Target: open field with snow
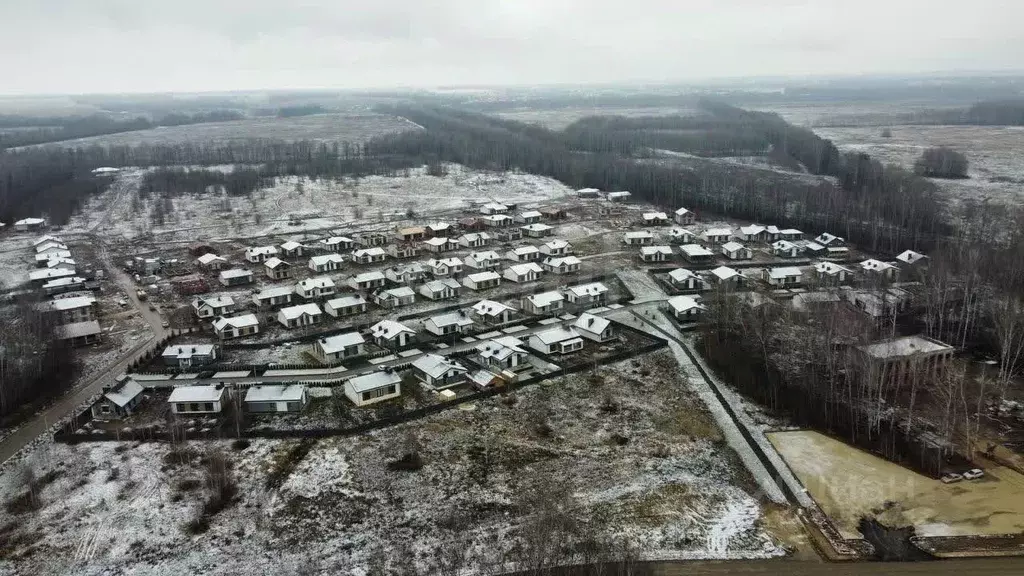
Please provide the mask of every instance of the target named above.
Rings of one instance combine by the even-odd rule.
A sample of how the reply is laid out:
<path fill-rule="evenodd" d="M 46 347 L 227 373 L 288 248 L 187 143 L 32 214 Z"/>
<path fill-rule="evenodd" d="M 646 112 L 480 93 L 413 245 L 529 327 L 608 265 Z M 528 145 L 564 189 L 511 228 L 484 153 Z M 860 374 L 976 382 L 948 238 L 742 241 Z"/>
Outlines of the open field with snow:
<path fill-rule="evenodd" d="M 104 146 L 177 145 L 186 143 L 193 145 L 219 143 L 250 139 L 263 139 L 293 141 L 304 140 L 336 142 L 362 142 L 379 135 L 417 129 L 416 125 L 400 117 L 370 113 L 354 114 L 324 114 L 287 118 L 251 118 L 242 120 L 156 128 L 144 130 L 89 137 L 45 144 L 40 146 L 82 147 L 95 145 Z"/>
<path fill-rule="evenodd" d="M 862 517 L 876 517 L 885 524 L 892 527 L 913 526 L 919 536 L 993 535 L 1019 533 L 1024 529 L 1024 476 L 1010 469 L 995 465 L 985 469 L 986 478 L 947 485 L 813 431 L 787 431 L 768 434 L 770 440 L 821 508 L 832 520 L 845 538 L 858 539 L 863 537 L 856 527 Z"/>
<path fill-rule="evenodd" d="M 566 528 L 571 541 L 581 538 L 653 559 L 766 557 L 782 554 L 775 541 L 761 526 L 762 504 L 751 495 L 753 483 L 731 452 L 722 448 L 721 434 L 666 352 L 603 367 L 599 372 L 560 379 L 413 423 L 353 438 L 327 439 L 311 443 L 307 454 L 295 450 L 296 442 L 260 441 L 235 451 L 226 443 L 194 443 L 172 452 L 169 445 L 100 443 L 74 446 L 45 444 L 20 463 L 12 463 L 0 479 L 0 496 L 7 503 L 23 492 L 30 469 L 37 499 L 24 510 L 12 506 L 0 513 L 6 570 L 38 574 L 115 572 L 132 563 L 134 574 L 196 573 L 251 574 L 302 570 L 355 574 L 379 561 L 392 566 L 413 562 L 430 574 L 456 564 L 486 569 L 528 557 L 566 532 L 549 532 L 550 521 Z M 203 454 L 220 449 L 230 462 L 238 494 L 224 510 L 212 516 L 208 530 L 191 536 L 184 531 L 206 496 Z M 423 467 L 398 471 L 388 464 L 411 452 L 418 455 Z"/>
<path fill-rule="evenodd" d="M 973 198 L 979 200 L 988 199 L 1007 202 L 1019 202 L 1024 184 L 1024 127 L 950 126 L 892 126 L 892 138 L 882 138 L 880 128 L 816 128 L 815 132 L 821 136 L 830 139 L 842 150 L 864 152 L 885 163 L 897 164 L 910 169 L 926 147 L 947 146 L 963 152 L 969 160 L 969 180 L 933 180 L 953 199 Z"/>
<path fill-rule="evenodd" d="M 561 130 L 581 119 L 592 116 L 622 116 L 631 117 L 681 115 L 687 115 L 697 113 L 697 108 L 681 106 L 679 107 L 571 107 L 555 109 L 522 109 L 502 111 L 493 115 L 506 119 L 532 124 L 537 124 L 553 130 Z"/>

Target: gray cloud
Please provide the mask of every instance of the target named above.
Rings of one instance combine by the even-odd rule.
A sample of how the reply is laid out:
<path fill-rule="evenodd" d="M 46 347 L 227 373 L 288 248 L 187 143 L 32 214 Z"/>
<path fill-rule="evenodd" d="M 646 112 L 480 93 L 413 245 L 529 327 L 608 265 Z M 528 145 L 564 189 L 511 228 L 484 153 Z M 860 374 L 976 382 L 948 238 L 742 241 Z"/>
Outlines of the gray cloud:
<path fill-rule="evenodd" d="M 627 81 L 677 81 L 737 76 L 899 73 L 956 69 L 1015 70 L 1024 51 L 1024 36 L 1015 25 L 1024 15 L 1024 3 L 984 0 L 966 3 L 949 0 L 725 0 L 705 1 L 667 0 L 363 0 L 178 0 L 172 3 L 143 0 L 36 0 L 1 2 L 0 68 L 5 72 L 0 93 L 222 90 L 226 89 L 425 86 L 459 84 L 576 83 Z"/>

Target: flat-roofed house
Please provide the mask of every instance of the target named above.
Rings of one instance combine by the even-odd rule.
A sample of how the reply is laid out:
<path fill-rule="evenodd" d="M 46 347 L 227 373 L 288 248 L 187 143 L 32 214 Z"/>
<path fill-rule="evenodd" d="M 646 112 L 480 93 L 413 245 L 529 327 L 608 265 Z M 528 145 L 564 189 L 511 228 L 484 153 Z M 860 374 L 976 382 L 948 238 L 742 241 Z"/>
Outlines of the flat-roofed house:
<path fill-rule="evenodd" d="M 283 326 L 287 328 L 299 328 L 319 324 L 323 319 L 323 313 L 319 306 L 315 303 L 304 304 L 283 308 L 277 313 L 277 321 Z"/>
<path fill-rule="evenodd" d="M 357 406 L 362 407 L 400 397 L 401 393 L 401 377 L 398 373 L 387 371 L 378 371 L 347 380 L 344 385 L 345 396 Z"/>
<path fill-rule="evenodd" d="M 359 332 L 349 332 L 320 338 L 313 343 L 313 354 L 317 359 L 326 364 L 338 362 L 365 354 L 365 340 Z"/>
<path fill-rule="evenodd" d="M 353 315 L 363 313 L 367 311 L 367 300 L 359 293 L 355 294 L 345 295 L 328 300 L 325 305 L 325 312 L 335 318 Z"/>

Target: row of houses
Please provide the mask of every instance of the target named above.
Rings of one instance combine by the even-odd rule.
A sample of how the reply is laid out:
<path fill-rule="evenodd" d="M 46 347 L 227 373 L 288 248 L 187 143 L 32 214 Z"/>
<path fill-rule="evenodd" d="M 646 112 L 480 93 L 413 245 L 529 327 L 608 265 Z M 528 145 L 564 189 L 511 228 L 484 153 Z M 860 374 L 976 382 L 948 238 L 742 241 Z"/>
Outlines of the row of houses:
<path fill-rule="evenodd" d="M 58 338 L 76 346 L 92 344 L 100 339 L 102 332 L 97 316 L 97 301 L 86 289 L 86 279 L 77 276 L 76 263 L 67 244 L 60 238 L 48 234 L 33 241 L 32 245 L 35 255 L 36 269 L 29 273 L 29 279 L 49 300 L 40 303 L 37 308 L 56 323 L 55 334 Z M 30 227 L 25 230 L 37 229 Z"/>

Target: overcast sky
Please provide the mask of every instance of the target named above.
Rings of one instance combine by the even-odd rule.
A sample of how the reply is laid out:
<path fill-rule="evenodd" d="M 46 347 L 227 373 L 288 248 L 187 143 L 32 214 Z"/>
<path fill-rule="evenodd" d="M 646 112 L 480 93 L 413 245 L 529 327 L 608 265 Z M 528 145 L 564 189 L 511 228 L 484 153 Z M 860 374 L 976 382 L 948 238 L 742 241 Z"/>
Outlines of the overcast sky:
<path fill-rule="evenodd" d="M 236 0 L 0 0 L 0 94 L 230 90 L 234 89 L 345 88 L 487 84 L 597 83 L 623 81 L 665 82 L 748 76 L 866 74 L 980 70 L 1003 71 L 1022 69 L 1024 2 L 1013 0 Z"/>

